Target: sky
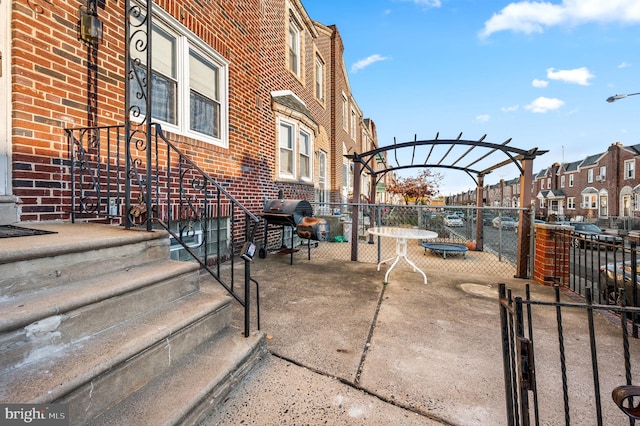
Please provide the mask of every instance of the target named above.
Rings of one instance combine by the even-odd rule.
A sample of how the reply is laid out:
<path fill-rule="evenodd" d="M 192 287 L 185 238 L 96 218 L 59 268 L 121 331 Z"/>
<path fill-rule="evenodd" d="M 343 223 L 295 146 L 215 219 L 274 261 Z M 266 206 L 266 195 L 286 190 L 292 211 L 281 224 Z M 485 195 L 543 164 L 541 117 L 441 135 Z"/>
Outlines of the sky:
<path fill-rule="evenodd" d="M 511 138 L 510 146 L 527 150 L 534 148 L 549 151 L 534 160 L 534 173 L 556 162 L 578 161 L 589 155 L 604 152 L 616 141 L 626 146 L 640 144 L 640 94 L 609 103 L 605 100 L 612 95 L 640 93 L 640 0 L 556 0 L 550 1 L 454 0 L 301 0 L 310 18 L 326 25 L 336 25 L 345 46 L 344 58 L 354 99 L 366 118 L 375 121 L 379 146 L 416 140 L 455 139 L 462 132 L 462 139 L 477 140 L 486 135 L 485 142 L 500 144 Z M 473 179 L 463 172 L 433 169 L 443 174 L 439 192 L 445 196 L 476 188 Z M 485 185 L 518 177 L 519 170 L 511 164 L 485 176 Z M 399 153 L 399 163 L 409 163 L 413 154 L 416 163 L 425 160 L 427 152 Z M 417 175 L 421 169 L 410 169 L 399 176 Z M 507 158 L 491 156 L 490 166 Z"/>

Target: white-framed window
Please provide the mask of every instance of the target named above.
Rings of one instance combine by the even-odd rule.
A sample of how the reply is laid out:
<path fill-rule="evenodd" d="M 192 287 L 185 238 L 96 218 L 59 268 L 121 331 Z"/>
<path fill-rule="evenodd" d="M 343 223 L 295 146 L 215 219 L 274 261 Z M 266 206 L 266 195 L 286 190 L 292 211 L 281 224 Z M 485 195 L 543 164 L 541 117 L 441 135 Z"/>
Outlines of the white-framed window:
<path fill-rule="evenodd" d="M 281 177 L 294 178 L 294 124 L 280 121 L 279 126 L 279 174 Z"/>
<path fill-rule="evenodd" d="M 569 187 L 573 187 L 574 185 L 574 174 L 570 174 L 569 177 Z"/>
<path fill-rule="evenodd" d="M 586 209 L 595 209 L 597 206 L 597 194 L 583 194 L 583 200 L 582 207 Z"/>
<path fill-rule="evenodd" d="M 539 207 L 542 209 L 544 209 L 545 205 L 544 198 L 540 198 L 539 201 Z"/>
<path fill-rule="evenodd" d="M 567 197 L 567 209 L 572 210 L 574 210 L 576 207 L 575 201 L 575 197 Z"/>
<path fill-rule="evenodd" d="M 566 180 L 564 175 L 563 174 L 560 178 L 560 187 L 563 188 L 565 187 L 565 182 Z"/>
<path fill-rule="evenodd" d="M 325 64 L 320 55 L 316 55 L 315 70 L 315 96 L 320 102 L 324 102 L 324 80 Z"/>
<path fill-rule="evenodd" d="M 278 157 L 278 169 L 280 178 L 308 181 L 312 180 L 312 170 L 313 133 L 301 123 L 293 120 L 280 117 L 278 120 L 278 144 L 279 148 Z"/>
<path fill-rule="evenodd" d="M 348 160 L 347 158 L 343 158 L 342 173 L 342 179 L 343 197 L 347 197 L 345 196 L 352 191 L 353 187 L 353 163 Z M 347 152 L 346 146 L 343 142 L 343 152 Z"/>
<path fill-rule="evenodd" d="M 632 160 L 625 160 L 624 163 L 624 179 L 631 179 L 635 178 L 635 159 L 630 159 Z"/>
<path fill-rule="evenodd" d="M 601 180 L 605 180 L 606 178 L 606 166 L 601 166 L 599 170 L 599 175 Z"/>
<path fill-rule="evenodd" d="M 345 94 L 343 92 L 342 97 L 342 114 L 343 128 L 346 132 L 348 130 L 349 116 L 348 100 Z"/>
<path fill-rule="evenodd" d="M 541 188 L 541 190 L 544 190 L 545 188 L 545 181 L 543 178 L 540 182 Z"/>
<path fill-rule="evenodd" d="M 551 180 L 551 178 L 548 178 L 547 181 L 547 185 L 548 189 L 552 189 Z"/>
<path fill-rule="evenodd" d="M 185 28 L 164 12 L 159 10 L 154 12 L 154 17 L 151 41 L 152 51 L 152 74 L 151 78 L 152 92 L 151 114 L 153 121 L 161 123 L 165 130 L 224 147 L 228 147 L 227 131 L 228 127 L 228 62 L 218 53 L 195 37 Z M 132 112 L 132 121 L 142 121 L 146 116 L 146 103 L 137 80 L 146 81 L 146 51 L 139 52 L 132 48 L 131 55 L 137 64 L 133 67 L 139 78 L 131 80 L 129 97 L 131 101 Z M 132 45 L 136 45 L 136 36 L 134 35 Z"/>
<path fill-rule="evenodd" d="M 324 203 L 328 202 L 328 195 L 327 164 L 327 153 L 322 150 L 318 150 L 318 185 L 316 195 L 316 201 L 320 203 Z"/>
<path fill-rule="evenodd" d="M 293 16 L 290 16 L 289 20 L 288 41 L 288 50 L 289 70 L 299 78 L 301 74 L 301 59 L 300 57 L 301 51 L 300 47 L 301 33 L 300 27 Z"/>
<path fill-rule="evenodd" d="M 350 135 L 353 140 L 356 140 L 357 134 L 357 115 L 356 111 L 352 107 L 351 112 L 351 118 L 350 125 L 351 123 L 350 131 Z"/>
<path fill-rule="evenodd" d="M 587 182 L 589 183 L 593 183 L 594 179 L 594 169 L 592 168 L 587 170 Z"/>
<path fill-rule="evenodd" d="M 299 136 L 299 162 L 300 166 L 299 175 L 301 179 L 306 180 L 311 180 L 311 165 L 310 136 L 306 131 L 300 129 Z"/>

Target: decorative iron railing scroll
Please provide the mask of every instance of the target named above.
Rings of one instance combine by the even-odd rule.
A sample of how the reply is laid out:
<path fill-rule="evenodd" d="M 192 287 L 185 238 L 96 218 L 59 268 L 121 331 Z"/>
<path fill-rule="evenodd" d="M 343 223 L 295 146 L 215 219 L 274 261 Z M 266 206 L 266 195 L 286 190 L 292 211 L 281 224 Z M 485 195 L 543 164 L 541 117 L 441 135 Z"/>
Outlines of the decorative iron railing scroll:
<path fill-rule="evenodd" d="M 124 223 L 126 227 L 164 228 L 171 235 L 171 239 L 194 259 L 245 308 L 245 336 L 249 333 L 250 284 L 256 282 L 250 278 L 250 262 L 239 256 L 246 242 L 253 242 L 260 219 L 245 207 L 226 190 L 224 185 L 216 181 L 185 155 L 163 134 L 160 124 L 149 125 L 153 133 L 149 136 L 144 130 L 146 126 L 130 128 L 131 136 L 124 135 L 124 126 L 65 129 L 71 163 L 71 219 L 92 219 L 107 220 L 113 223 Z M 235 287 L 235 263 L 239 258 L 245 263 L 244 294 L 240 295 Z M 230 268 L 220 268 L 224 262 L 230 262 Z"/>

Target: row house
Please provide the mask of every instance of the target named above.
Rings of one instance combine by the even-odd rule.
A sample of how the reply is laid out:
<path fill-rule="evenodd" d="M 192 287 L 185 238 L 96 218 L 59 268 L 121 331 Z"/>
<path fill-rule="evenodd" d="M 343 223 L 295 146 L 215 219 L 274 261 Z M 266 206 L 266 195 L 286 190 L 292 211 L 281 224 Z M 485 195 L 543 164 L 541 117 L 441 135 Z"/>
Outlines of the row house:
<path fill-rule="evenodd" d="M 536 176 L 533 189 L 538 200 L 537 213 L 541 218 L 556 217 L 567 219 L 590 220 L 599 218 L 639 216 L 640 208 L 640 176 L 635 176 L 636 163 L 640 155 L 640 145 L 625 146 L 617 141 L 604 152 L 587 156 L 583 160 L 567 163 L 555 163 L 549 168 L 544 176 Z"/>
<path fill-rule="evenodd" d="M 520 178 L 516 178 L 509 180 L 502 179 L 497 183 L 483 186 L 483 206 L 488 207 L 519 207 L 520 203 Z M 452 205 L 476 205 L 476 190 L 469 189 L 469 190 L 447 197 L 447 204 Z"/>
<path fill-rule="evenodd" d="M 152 2 L 153 29 L 148 52 L 135 50 L 146 40 L 125 39 L 125 2 L 111 2 L 54 0 L 47 2 L 0 2 L 0 50 L 2 54 L 0 83 L 0 221 L 6 224 L 18 221 L 68 219 L 70 210 L 70 162 L 65 129 L 123 125 L 126 117 L 134 123 L 149 114 L 161 126 L 166 137 L 214 179 L 225 184 L 231 194 L 252 211 L 262 211 L 263 200 L 279 196 L 323 202 L 345 202 L 353 189 L 353 168 L 344 155 L 377 147 L 374 121 L 365 119 L 352 94 L 343 57 L 344 47 L 338 29 L 312 20 L 299 0 L 261 0 L 205 2 L 186 0 Z M 125 92 L 125 59 L 143 65 L 151 58 L 152 109 L 149 113 L 133 91 Z M 146 3 L 131 2 L 131 21 L 135 26 L 137 10 L 146 15 Z"/>
<path fill-rule="evenodd" d="M 636 172 L 637 163 L 640 159 L 640 145 L 625 146 L 618 142 L 609 146 L 607 151 L 591 155 L 577 161 L 561 163 L 556 162 L 533 175 L 531 192 L 535 202 L 536 217 L 545 220 L 595 220 L 601 218 L 624 217 L 633 217 L 640 216 L 640 176 Z M 519 207 L 519 178 L 485 186 L 484 191 L 485 206 Z"/>

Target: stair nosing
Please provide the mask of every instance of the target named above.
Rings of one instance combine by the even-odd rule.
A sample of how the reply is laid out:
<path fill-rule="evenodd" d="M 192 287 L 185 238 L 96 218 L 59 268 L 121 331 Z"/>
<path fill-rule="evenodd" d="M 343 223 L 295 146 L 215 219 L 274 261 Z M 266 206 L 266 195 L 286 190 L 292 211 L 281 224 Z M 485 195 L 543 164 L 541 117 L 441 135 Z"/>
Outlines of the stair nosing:
<path fill-rule="evenodd" d="M 205 363 L 203 359 L 215 360 L 216 366 L 220 365 L 219 359 L 227 355 L 235 355 L 232 360 L 222 369 L 218 370 L 204 368 L 205 371 L 215 371 L 215 375 L 209 376 L 204 381 L 206 386 L 201 386 L 203 381 L 201 379 L 197 386 L 190 386 L 188 395 L 181 400 L 181 410 L 175 412 L 172 418 L 163 417 L 164 423 L 173 425 L 182 423 L 191 413 L 194 409 L 204 403 L 218 389 L 220 384 L 233 375 L 237 368 L 254 356 L 266 355 L 266 335 L 261 332 L 257 332 L 247 338 L 239 334 L 234 336 L 237 331 L 230 326 L 219 333 L 217 338 L 200 347 L 178 365 L 165 373 L 157 377 L 145 387 L 140 389 L 118 404 L 95 419 L 97 424 L 107 423 L 117 417 L 118 423 L 122 424 L 123 419 L 117 416 L 121 412 L 132 413 L 131 406 L 140 407 L 150 407 L 152 402 L 156 402 L 164 396 L 169 401 L 175 403 L 176 395 L 182 392 L 172 392 L 170 396 L 161 390 L 167 388 L 167 382 L 174 380 L 186 381 L 191 374 L 200 378 L 201 374 L 194 373 L 195 369 L 200 370 Z M 220 344 L 221 339 L 230 339 L 232 345 L 238 350 L 231 352 L 224 352 L 227 348 Z M 145 416 L 146 420 L 151 420 L 153 424 L 160 424 Z M 159 398 L 154 396 L 160 394 Z"/>
<path fill-rule="evenodd" d="M 6 264 L 43 258 L 70 254 L 102 249 L 131 245 L 147 241 L 167 238 L 169 234 L 166 230 L 158 229 L 151 232 L 144 230 L 131 229 L 116 237 L 91 239 L 79 242 L 61 243 L 8 251 L 0 250 L 0 264 Z M 103 225 L 112 227 L 114 225 Z M 40 228 L 46 229 L 46 226 Z M 39 227 L 30 225 L 35 228 Z"/>
<path fill-rule="evenodd" d="M 45 382 L 58 383 L 58 386 L 51 386 L 38 396 L 34 395 L 30 403 L 50 403 L 66 395 L 85 384 L 168 338 L 185 330 L 202 319 L 215 314 L 231 303 L 231 297 L 216 297 L 203 293 L 197 293 L 185 297 L 147 315 L 133 319 L 97 335 L 66 346 L 65 353 L 45 360 L 49 364 L 42 366 L 44 362 L 28 363 L 6 371 L 3 386 L 12 388 L 8 381 L 11 376 L 16 383 L 24 383 L 25 368 L 34 373 L 38 367 L 59 371 L 59 375 L 52 374 L 50 379 L 41 377 L 38 382 L 41 387 Z M 61 377 L 70 365 L 74 364 L 79 353 L 83 353 L 86 358 L 92 360 L 91 364 L 74 377 Z M 119 336 L 122 332 L 129 336 L 143 337 L 133 340 L 136 344 L 117 349 L 113 341 L 130 341 Z M 197 311 L 193 312 L 189 316 L 183 315 L 183 311 L 193 305 L 193 299 L 203 298 Z M 114 348 L 110 351 L 102 350 L 105 348 Z"/>
<path fill-rule="evenodd" d="M 28 292 L 24 295 L 10 296 L 0 301 L 0 309 L 4 314 L 0 321 L 0 333 L 9 332 L 54 315 L 59 315 L 89 304 L 94 303 L 154 284 L 165 279 L 173 278 L 183 274 L 197 271 L 200 266 L 196 263 L 165 260 L 153 262 L 93 278 L 64 286 L 46 288 L 36 292 Z M 32 300 L 37 300 L 54 294 L 62 302 L 51 306 L 44 306 L 22 313 L 8 314 L 10 308 L 6 305 Z M 138 278 L 121 280 L 113 279 L 122 276 L 129 276 L 134 268 L 138 271 L 148 269 L 152 269 L 151 273 Z M 95 290 L 81 297 L 76 296 L 76 291 L 84 288 Z M 106 280 L 114 283 L 114 285 L 104 286 L 95 285 Z M 162 265 L 162 270 L 158 272 L 158 265 Z M 73 294 L 75 296 L 66 298 L 64 296 Z"/>

